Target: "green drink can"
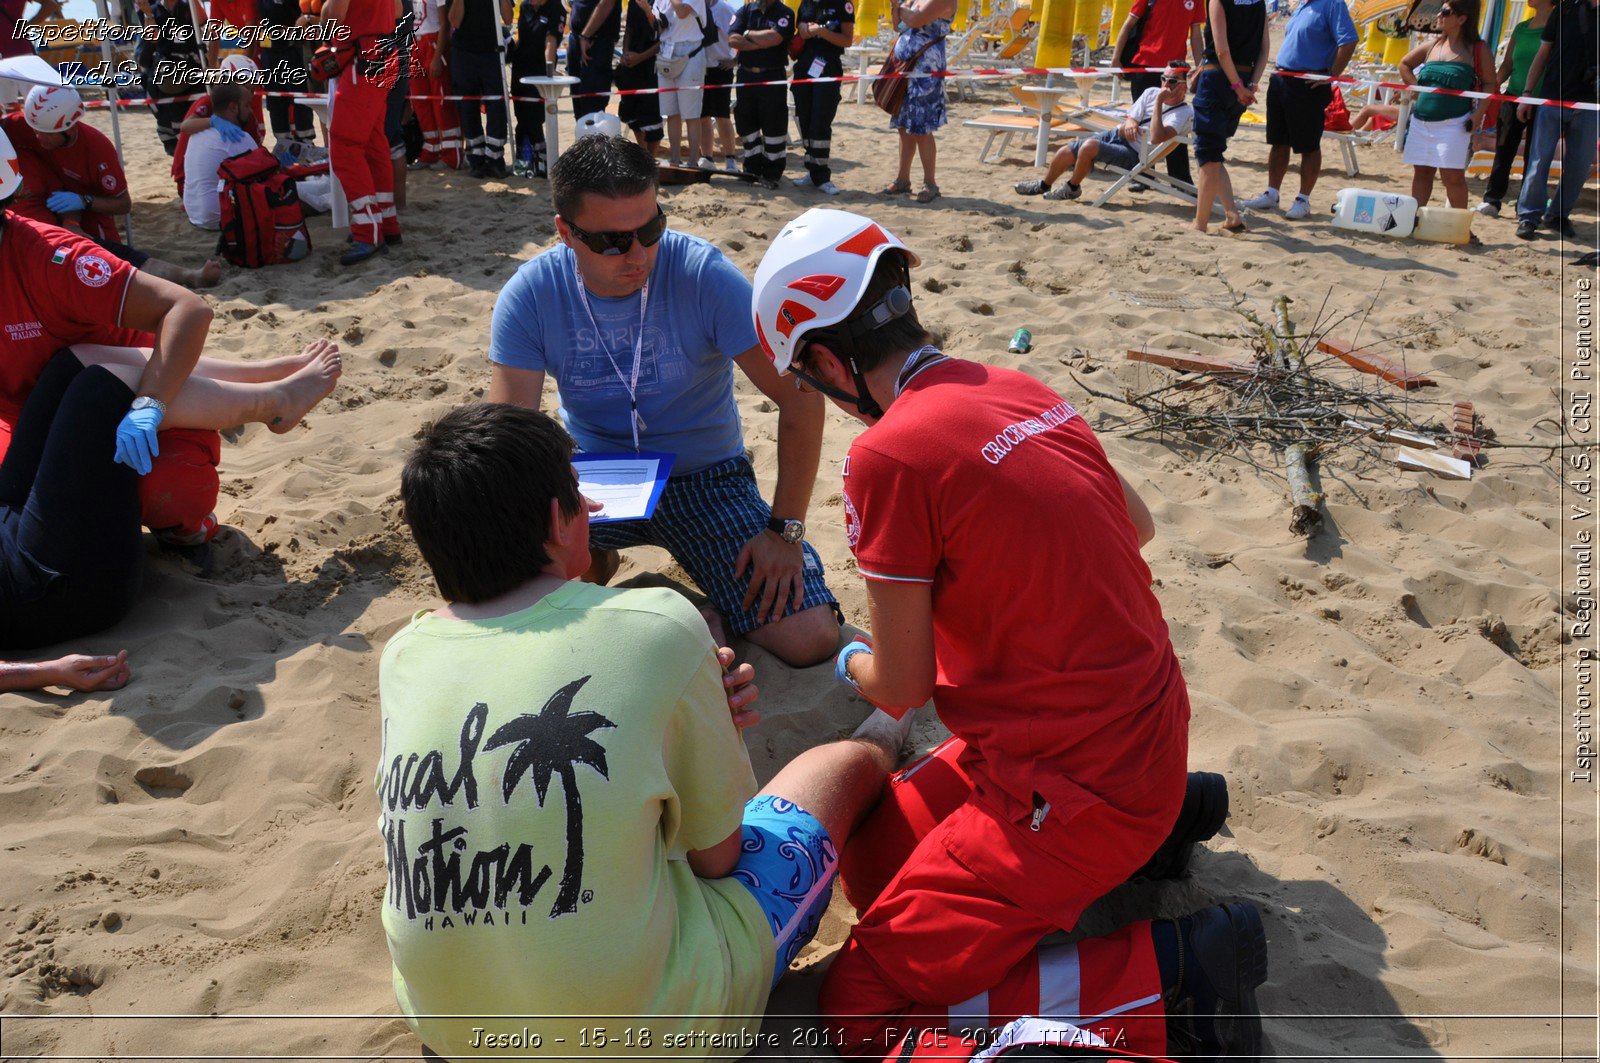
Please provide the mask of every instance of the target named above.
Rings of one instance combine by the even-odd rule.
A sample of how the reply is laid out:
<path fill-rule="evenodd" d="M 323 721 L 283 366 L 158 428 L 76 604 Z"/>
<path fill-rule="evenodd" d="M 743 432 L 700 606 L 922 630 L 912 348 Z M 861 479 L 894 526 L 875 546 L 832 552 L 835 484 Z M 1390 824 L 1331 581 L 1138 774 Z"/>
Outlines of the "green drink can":
<path fill-rule="evenodd" d="M 1018 328 L 1011 340 L 1007 350 L 1011 353 L 1026 353 L 1030 351 L 1032 335 L 1027 328 Z"/>

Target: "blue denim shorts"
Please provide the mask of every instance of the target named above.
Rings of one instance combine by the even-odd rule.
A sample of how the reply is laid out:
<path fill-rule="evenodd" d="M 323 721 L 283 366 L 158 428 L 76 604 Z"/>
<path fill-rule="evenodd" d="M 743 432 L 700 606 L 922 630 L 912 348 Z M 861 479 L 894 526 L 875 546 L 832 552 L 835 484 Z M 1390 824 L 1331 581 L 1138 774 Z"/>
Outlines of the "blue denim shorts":
<path fill-rule="evenodd" d="M 1120 135 L 1119 130 L 1106 130 L 1090 138 L 1080 138 L 1072 141 L 1070 146 L 1076 156 L 1090 139 L 1100 142 L 1096 162 L 1107 165 L 1115 166 L 1125 169 L 1131 169 L 1138 165 L 1140 160 L 1138 150 L 1125 142 Z"/>
<path fill-rule="evenodd" d="M 763 796 L 746 803 L 743 819 L 741 854 L 732 876 L 759 902 L 772 929 L 777 947 L 772 983 L 776 985 L 803 946 L 811 940 L 830 901 L 839 863 L 835 847 L 819 820 L 798 805 L 777 796 Z"/>
<path fill-rule="evenodd" d="M 1194 97 L 1194 159 L 1200 165 L 1223 161 L 1227 142 L 1235 133 L 1245 109 L 1228 82 L 1227 75 L 1220 70 L 1212 69 L 1200 73 Z"/>

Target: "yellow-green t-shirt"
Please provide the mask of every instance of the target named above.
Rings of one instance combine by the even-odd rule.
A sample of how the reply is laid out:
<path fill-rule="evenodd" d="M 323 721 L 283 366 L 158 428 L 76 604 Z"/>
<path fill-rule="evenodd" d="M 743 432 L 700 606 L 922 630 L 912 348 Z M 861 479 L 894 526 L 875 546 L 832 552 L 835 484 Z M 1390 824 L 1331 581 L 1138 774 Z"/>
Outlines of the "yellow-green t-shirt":
<path fill-rule="evenodd" d="M 582 1059 L 636 1053 L 675 1056 L 737 1056 L 759 1026 L 775 958 L 773 935 L 756 900 L 733 879 L 699 880 L 686 862 L 686 852 L 715 845 L 737 829 L 756 784 L 748 757 L 730 715 L 705 622 L 681 596 L 660 589 L 614 590 L 570 582 L 526 610 L 483 622 L 419 614 L 383 651 L 380 676 L 384 749 L 376 778 L 389 878 L 382 911 L 398 1003 L 419 1038 L 446 1058 L 508 1055 Z"/>

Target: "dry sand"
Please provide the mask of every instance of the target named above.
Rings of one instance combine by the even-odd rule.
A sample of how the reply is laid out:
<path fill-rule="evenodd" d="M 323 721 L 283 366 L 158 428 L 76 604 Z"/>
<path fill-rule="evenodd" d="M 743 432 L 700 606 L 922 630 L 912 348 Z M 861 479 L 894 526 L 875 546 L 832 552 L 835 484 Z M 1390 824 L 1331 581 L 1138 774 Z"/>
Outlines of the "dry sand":
<path fill-rule="evenodd" d="M 1561 581 L 1563 514 L 1558 463 L 1541 449 L 1499 450 L 1469 484 L 1428 479 L 1380 463 L 1324 469 L 1327 523 L 1309 543 L 1289 533 L 1282 483 L 1244 464 L 1115 434 L 1129 408 L 1085 393 L 1161 382 L 1122 359 L 1131 344 L 1238 354 L 1239 320 L 1223 310 L 1142 308 L 1113 293 L 1122 288 L 1211 299 L 1225 276 L 1260 310 L 1289 293 L 1300 321 L 1367 310 L 1360 336 L 1394 338 L 1391 353 L 1441 382 L 1428 399 L 1472 400 L 1504 443 L 1556 443 L 1571 249 L 1512 239 L 1513 220 L 1478 221 L 1482 250 L 1360 236 L 1331 230 L 1322 212 L 1346 183 L 1405 190 L 1410 174 L 1390 148 L 1364 150 L 1359 182 L 1325 174 L 1310 222 L 1257 217 L 1246 236 L 1192 235 L 1183 206 L 1156 195 L 1122 196 L 1106 209 L 1017 198 L 1009 185 L 1030 173 L 1020 148 L 1001 166 L 976 163 L 979 135 L 958 125 L 1005 99 L 989 85 L 939 137 L 942 201 L 931 207 L 862 194 L 886 182 L 893 145 L 880 112 L 845 103 L 834 134 L 841 207 L 871 213 L 922 254 L 917 303 L 954 354 L 1033 372 L 1080 406 L 1155 514 L 1159 535 L 1146 551 L 1194 700 L 1191 766 L 1226 772 L 1234 801 L 1231 833 L 1198 857 L 1191 883 L 1125 891 L 1089 916 L 1091 928 L 1231 897 L 1252 900 L 1265 913 L 1272 973 L 1260 999 L 1272 1050 L 1285 1056 L 1458 1059 L 1592 1054 L 1595 1024 L 1556 1018 L 1595 1010 L 1594 789 L 1563 784 L 1571 736 L 1561 702 L 1563 629 L 1576 606 Z M 285 353 L 320 335 L 339 339 L 347 370 L 336 392 L 285 438 L 251 426 L 224 446 L 221 535 L 208 573 L 153 551 L 145 600 L 123 624 L 72 649 L 131 652 L 135 681 L 115 696 L 0 695 L 0 1002 L 6 1056 L 408 1057 L 419 1047 L 395 1012 L 379 912 L 385 876 L 371 781 L 378 751 L 377 652 L 432 591 L 398 518 L 398 469 L 418 425 L 484 392 L 487 326 L 496 291 L 520 263 L 553 242 L 546 185 L 412 174 L 404 249 L 354 270 L 335 265 L 342 239 L 317 218 L 310 261 L 258 271 L 235 270 L 209 295 L 218 312 L 208 353 L 247 359 Z M 766 720 L 748 738 L 760 776 L 864 716 L 823 667 L 793 673 L 755 650 Z M 749 274 L 780 224 L 822 198 L 785 185 L 776 195 L 722 184 L 665 191 L 674 226 L 712 240 Z M 192 264 L 212 243 L 182 219 L 148 115 L 124 120 L 139 244 Z M 843 537 L 837 466 L 858 426 L 831 410 L 810 527 L 850 620 L 865 623 L 865 599 Z M 813 1006 L 819 966 L 845 934 L 850 915 L 841 901 L 775 1001 L 773 1011 L 803 1013 Z M 741 376 L 738 391 L 748 444 L 767 489 L 775 470 L 775 416 Z M 1243 196 L 1263 185 L 1260 126 L 1235 140 L 1235 180 Z M 661 552 L 638 551 L 622 574 L 683 576 Z M 1033 329 L 1032 353 L 1005 353 L 1016 327 Z M 1592 193 L 1576 216 L 1587 240 L 1595 233 Z M 1027 529 L 997 529 L 997 554 Z"/>

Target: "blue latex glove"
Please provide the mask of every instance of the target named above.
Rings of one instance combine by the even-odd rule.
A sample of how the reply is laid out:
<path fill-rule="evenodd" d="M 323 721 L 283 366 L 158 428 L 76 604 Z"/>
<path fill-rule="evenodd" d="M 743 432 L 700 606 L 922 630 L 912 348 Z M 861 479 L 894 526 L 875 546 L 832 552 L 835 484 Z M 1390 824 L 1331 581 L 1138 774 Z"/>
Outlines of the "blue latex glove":
<path fill-rule="evenodd" d="M 115 461 L 131 466 L 139 475 L 146 475 L 151 471 L 153 458 L 159 454 L 157 431 L 163 416 L 161 411 L 152 407 L 129 411 L 118 426 L 116 433 Z"/>
<path fill-rule="evenodd" d="M 50 194 L 45 201 L 49 210 L 58 215 L 62 215 L 86 210 L 90 201 L 90 197 L 78 193 L 62 190 Z"/>
<path fill-rule="evenodd" d="M 244 130 L 236 124 L 222 117 L 213 115 L 210 120 L 211 128 L 217 131 L 221 139 L 225 144 L 242 143 L 248 139 Z"/>

